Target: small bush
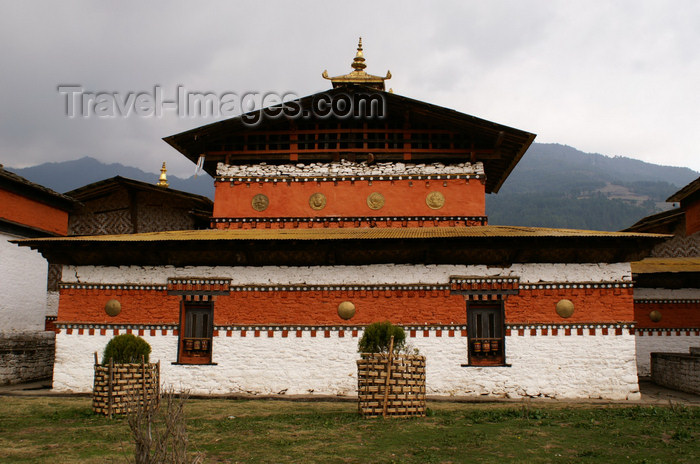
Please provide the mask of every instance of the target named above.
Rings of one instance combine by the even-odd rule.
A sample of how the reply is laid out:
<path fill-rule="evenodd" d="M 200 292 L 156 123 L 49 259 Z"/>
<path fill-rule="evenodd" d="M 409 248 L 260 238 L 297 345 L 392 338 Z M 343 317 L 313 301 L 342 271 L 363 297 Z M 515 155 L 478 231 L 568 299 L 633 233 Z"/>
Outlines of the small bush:
<path fill-rule="evenodd" d="M 392 335 L 394 336 L 393 352 L 397 353 L 405 346 L 405 333 L 402 327 L 393 325 L 388 321 L 384 322 L 375 322 L 366 327 L 362 336 L 358 344 L 358 351 L 361 353 L 389 353 L 390 340 Z"/>
<path fill-rule="evenodd" d="M 132 334 L 123 334 L 113 337 L 105 348 L 102 363 L 104 365 L 108 364 L 111 358 L 114 363 L 140 363 L 143 357 L 145 362 L 149 362 L 149 356 L 151 352 L 151 347 L 143 338 L 137 337 Z"/>

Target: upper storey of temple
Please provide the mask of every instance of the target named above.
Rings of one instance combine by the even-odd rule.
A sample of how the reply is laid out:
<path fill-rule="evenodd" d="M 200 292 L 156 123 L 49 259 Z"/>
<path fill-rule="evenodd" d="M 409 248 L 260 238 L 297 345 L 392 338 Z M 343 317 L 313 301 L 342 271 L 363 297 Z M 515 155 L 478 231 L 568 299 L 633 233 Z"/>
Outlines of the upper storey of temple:
<path fill-rule="evenodd" d="M 213 222 L 218 227 L 265 222 L 278 224 L 306 222 L 327 226 L 376 226 L 377 221 L 396 227 L 431 224 L 440 226 L 485 224 L 485 194 L 497 191 L 535 138 L 533 134 L 465 114 L 384 91 L 384 81 L 392 76 L 380 77 L 367 74 L 361 42 L 349 74 L 330 78 L 325 70 L 323 76 L 333 82 L 333 89 L 174 135 L 163 139 L 194 162 L 202 162 L 205 170 L 217 180 Z"/>

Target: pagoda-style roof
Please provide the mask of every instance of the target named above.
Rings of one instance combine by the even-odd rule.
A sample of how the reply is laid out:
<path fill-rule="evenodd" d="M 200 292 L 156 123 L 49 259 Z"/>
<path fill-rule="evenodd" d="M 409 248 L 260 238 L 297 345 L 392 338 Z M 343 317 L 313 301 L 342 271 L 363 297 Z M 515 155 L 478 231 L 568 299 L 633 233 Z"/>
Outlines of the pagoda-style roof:
<path fill-rule="evenodd" d="M 376 162 L 397 161 L 409 163 L 440 162 L 446 164 L 482 161 L 486 175 L 486 193 L 496 193 L 535 138 L 534 134 L 492 122 L 453 110 L 391 93 L 372 89 L 359 85 L 349 84 L 293 101 L 302 116 L 292 118 L 284 115 L 269 117 L 269 109 L 249 113 L 167 137 L 163 139 L 193 162 L 197 164 L 201 154 L 205 156 L 203 169 L 213 177 L 217 176 L 217 163 L 236 164 L 257 164 L 263 162 L 270 164 L 328 162 L 343 160 Z M 379 99 L 382 103 L 383 116 L 351 117 L 322 117 L 315 114 L 314 106 L 319 98 Z"/>
<path fill-rule="evenodd" d="M 15 243 L 39 250 L 50 262 L 83 265 L 230 265 L 247 266 L 276 265 L 308 266 L 313 265 L 355 265 L 384 263 L 439 264 L 484 264 L 507 265 L 514 263 L 541 262 L 579 263 L 588 262 L 625 262 L 642 259 L 650 248 L 668 237 L 667 235 L 503 226 L 467 227 L 315 229 L 257 229 L 201 230 L 20 240 Z"/>

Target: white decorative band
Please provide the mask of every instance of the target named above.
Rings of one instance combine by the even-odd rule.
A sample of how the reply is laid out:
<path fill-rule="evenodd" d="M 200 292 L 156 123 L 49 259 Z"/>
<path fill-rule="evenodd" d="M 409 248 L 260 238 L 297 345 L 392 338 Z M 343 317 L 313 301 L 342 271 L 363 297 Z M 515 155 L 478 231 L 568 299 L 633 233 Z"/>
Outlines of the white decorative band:
<path fill-rule="evenodd" d="M 646 335 L 650 336 L 654 335 L 661 336 L 683 336 L 681 335 L 690 336 L 700 336 L 700 328 L 696 327 L 684 327 L 682 328 L 637 328 L 635 331 L 637 335 L 642 336 Z"/>
<path fill-rule="evenodd" d="M 364 330 L 365 326 L 355 325 L 351 326 L 333 325 L 268 325 L 217 325 L 212 328 L 217 331 L 315 331 Z M 506 324 L 505 329 L 513 331 L 517 330 L 554 329 L 631 329 L 635 328 L 635 323 L 582 323 L 580 324 Z M 60 329 L 84 329 L 129 330 L 157 330 L 161 331 L 179 329 L 179 325 L 175 324 L 106 324 L 74 323 L 60 322 L 55 325 Z M 430 332 L 456 330 L 467 330 L 467 325 L 403 325 L 402 327 L 406 332 L 417 331 Z M 648 329 L 635 329 L 638 331 L 671 331 L 700 330 L 696 328 L 668 329 Z"/>
<path fill-rule="evenodd" d="M 618 281 L 612 282 L 582 282 L 568 283 L 546 282 L 542 282 L 535 284 L 520 284 L 520 290 L 537 289 L 595 289 L 604 288 L 608 289 L 615 288 L 633 288 L 634 284 L 632 282 Z"/>
<path fill-rule="evenodd" d="M 451 283 L 473 283 L 466 280 L 463 281 L 457 280 L 450 280 L 450 284 L 402 284 L 380 285 L 252 285 L 230 286 L 230 291 L 236 292 L 255 291 L 269 292 L 276 291 L 408 291 L 451 290 Z M 588 282 L 572 283 L 559 283 L 550 282 L 534 284 L 519 284 L 520 290 L 548 289 L 592 289 L 633 288 L 633 284 L 629 282 L 599 283 Z M 92 283 L 59 283 L 61 289 L 112 290 L 127 290 L 164 291 L 168 289 L 167 285 L 153 284 L 132 284 L 128 283 L 116 284 Z M 481 278 L 482 283 L 488 283 L 513 284 L 518 283 L 518 279 L 492 278 Z M 661 302 L 698 303 L 700 300 L 635 300 L 635 302 Z M 221 285 L 229 284 L 230 280 L 210 280 L 202 285 L 216 284 Z M 195 280 L 189 281 L 185 279 L 172 279 L 171 284 L 178 280 L 178 284 L 187 285 L 192 285 Z"/>
<path fill-rule="evenodd" d="M 467 284 L 516 284 L 520 281 L 519 277 L 504 278 L 500 277 L 482 277 L 460 276 L 450 276 L 450 283 Z"/>
<path fill-rule="evenodd" d="M 598 323 L 590 322 L 592 323 L 562 324 L 536 323 L 530 324 L 506 324 L 506 329 L 517 330 L 546 329 L 597 329 L 601 328 L 614 329 L 630 329 L 635 328 L 636 324 L 632 322 L 628 323 Z"/>
<path fill-rule="evenodd" d="M 225 278 L 210 278 L 188 277 L 182 278 L 168 278 L 168 283 L 174 285 L 227 285 L 231 283 L 231 279 Z"/>
<path fill-rule="evenodd" d="M 700 299 L 635 299 L 634 302 L 636 304 L 700 304 Z"/>
<path fill-rule="evenodd" d="M 441 180 L 464 179 L 484 179 L 486 176 L 479 174 L 424 174 L 420 175 L 386 175 L 338 176 L 299 176 L 291 177 L 237 176 L 217 176 L 215 182 L 224 182 L 263 183 L 281 183 L 304 182 L 330 182 L 349 181 L 353 182 L 360 181 L 372 181 L 421 180 Z"/>
<path fill-rule="evenodd" d="M 131 283 L 120 284 L 84 283 L 60 283 L 59 287 L 63 289 L 76 289 L 99 290 L 134 290 L 163 291 L 167 290 L 167 285 L 145 284 L 129 284 Z"/>
<path fill-rule="evenodd" d="M 302 291 L 306 292 L 313 291 L 411 291 L 433 291 L 450 290 L 449 284 L 393 284 L 391 285 L 283 285 L 267 286 L 261 285 L 233 286 L 229 289 L 233 292 L 243 292 L 256 291 L 265 292 L 288 291 Z"/>
<path fill-rule="evenodd" d="M 385 222 L 418 221 L 474 221 L 486 224 L 487 216 L 388 216 L 363 216 L 361 217 L 277 217 L 271 218 L 259 217 L 217 217 L 211 218 L 211 222 L 216 223 L 248 223 L 271 222 L 292 223 L 299 222 L 303 223 L 310 222 L 355 222 L 360 221 L 364 222 L 369 221 Z"/>

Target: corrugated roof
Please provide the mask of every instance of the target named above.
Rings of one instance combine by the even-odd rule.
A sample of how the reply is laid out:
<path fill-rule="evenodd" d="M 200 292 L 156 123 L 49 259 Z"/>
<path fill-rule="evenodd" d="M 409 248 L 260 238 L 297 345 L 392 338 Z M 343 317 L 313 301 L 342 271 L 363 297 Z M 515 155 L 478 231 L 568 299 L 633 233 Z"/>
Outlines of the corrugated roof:
<path fill-rule="evenodd" d="M 148 242 L 173 241 L 196 241 L 271 240 L 306 240 L 409 239 L 458 238 L 534 237 L 567 238 L 601 237 L 618 238 L 630 237 L 659 238 L 671 237 L 669 235 L 602 231 L 505 226 L 479 226 L 474 227 L 386 228 L 355 228 L 269 229 L 238 229 L 220 230 L 216 229 L 202 230 L 170 231 L 134 234 L 65 237 L 55 238 L 21 240 L 22 244 L 30 245 L 34 242 Z"/>
<path fill-rule="evenodd" d="M 670 273 L 689 272 L 700 272 L 700 257 L 680 257 L 676 258 L 647 258 L 641 261 L 631 263 L 632 272 L 636 274 Z"/>

